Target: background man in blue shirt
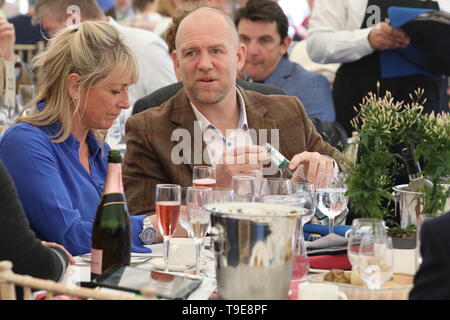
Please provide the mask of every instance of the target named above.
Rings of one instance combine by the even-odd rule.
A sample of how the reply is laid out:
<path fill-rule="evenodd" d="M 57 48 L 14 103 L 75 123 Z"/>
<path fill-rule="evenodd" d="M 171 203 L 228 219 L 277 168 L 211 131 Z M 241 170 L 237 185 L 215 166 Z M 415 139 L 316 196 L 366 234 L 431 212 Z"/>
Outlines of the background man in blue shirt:
<path fill-rule="evenodd" d="M 335 112 L 329 83 L 324 76 L 307 71 L 299 65 L 287 59 L 287 52 L 292 39 L 288 35 L 288 21 L 280 6 L 270 0 L 251 0 L 235 13 L 235 22 L 241 42 L 247 46 L 247 54 L 244 72 L 249 79 L 256 82 L 261 82 L 279 87 L 289 95 L 298 97 L 303 104 L 309 117 L 314 117 L 322 120 L 335 121 Z"/>

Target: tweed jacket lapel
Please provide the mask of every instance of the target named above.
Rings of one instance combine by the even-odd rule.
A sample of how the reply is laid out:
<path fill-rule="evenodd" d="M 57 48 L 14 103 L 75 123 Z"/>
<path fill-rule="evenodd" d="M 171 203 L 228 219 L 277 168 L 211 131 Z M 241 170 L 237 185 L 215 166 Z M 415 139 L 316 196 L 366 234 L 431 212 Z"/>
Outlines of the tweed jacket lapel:
<path fill-rule="evenodd" d="M 242 88 L 238 87 L 243 96 L 246 107 L 247 117 L 249 128 L 254 129 L 257 131 L 258 140 L 253 142 L 256 144 L 262 145 L 266 142 L 272 144 L 273 144 L 273 137 L 274 139 L 273 131 L 278 129 L 276 120 L 264 117 L 268 111 L 268 107 L 277 109 L 276 105 L 267 106 L 263 101 L 258 99 L 258 96 L 249 94 L 248 91 L 242 90 Z M 283 140 L 280 136 L 277 141 L 284 150 L 288 150 Z M 263 139 L 264 135 L 262 135 L 261 129 L 267 129 L 267 139 L 265 142 Z"/>

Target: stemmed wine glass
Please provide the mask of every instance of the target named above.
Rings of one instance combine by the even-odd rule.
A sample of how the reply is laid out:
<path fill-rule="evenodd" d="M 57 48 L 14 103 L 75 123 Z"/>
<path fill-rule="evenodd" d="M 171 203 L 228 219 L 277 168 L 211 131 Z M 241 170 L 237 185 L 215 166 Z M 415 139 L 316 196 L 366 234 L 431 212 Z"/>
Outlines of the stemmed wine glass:
<path fill-rule="evenodd" d="M 187 231 L 189 239 L 193 237 L 191 227 L 188 220 L 187 213 L 186 199 L 187 191 L 188 187 L 181 187 L 181 200 L 180 207 L 179 224 Z"/>
<path fill-rule="evenodd" d="M 334 218 L 340 214 L 347 206 L 348 198 L 345 194 L 347 190 L 347 187 L 344 182 L 345 178 L 342 173 L 335 174 L 319 173 L 316 182 L 316 186 L 317 208 L 329 218 L 329 234 L 333 233 L 334 222 Z"/>
<path fill-rule="evenodd" d="M 385 282 L 390 279 L 393 274 L 393 254 L 392 241 L 391 237 L 384 236 L 366 235 L 361 240 L 358 263 L 361 277 L 369 289 L 380 289 Z"/>
<path fill-rule="evenodd" d="M 372 235 L 378 237 L 382 237 L 386 236 L 386 229 L 384 221 L 380 219 L 368 218 L 359 218 L 353 220 L 351 229 L 348 237 L 347 248 L 347 254 L 353 270 L 357 270 L 358 268 L 359 252 L 362 238 L 365 236 Z"/>
<path fill-rule="evenodd" d="M 297 182 L 293 184 L 293 195 L 298 198 L 299 206 L 304 209 L 304 213 L 302 215 L 302 225 L 310 221 L 314 215 L 316 210 L 316 206 L 315 187 L 313 184 L 306 182 Z"/>
<path fill-rule="evenodd" d="M 200 256 L 204 238 L 210 226 L 210 212 L 203 208 L 207 204 L 212 203 L 212 188 L 204 187 L 188 187 L 186 198 L 187 213 L 188 219 L 196 245 L 196 268 L 195 273 L 199 275 L 200 265 Z"/>
<path fill-rule="evenodd" d="M 164 239 L 164 257 L 165 271 L 168 271 L 168 264 L 170 240 L 175 231 L 179 218 L 181 202 L 181 189 L 180 185 L 172 184 L 157 184 L 156 187 L 155 203 L 159 226 L 160 231 Z"/>
<path fill-rule="evenodd" d="M 192 185 L 195 186 L 199 186 L 215 188 L 216 184 L 216 171 L 214 167 L 210 166 L 194 166 L 193 169 L 193 178 Z"/>

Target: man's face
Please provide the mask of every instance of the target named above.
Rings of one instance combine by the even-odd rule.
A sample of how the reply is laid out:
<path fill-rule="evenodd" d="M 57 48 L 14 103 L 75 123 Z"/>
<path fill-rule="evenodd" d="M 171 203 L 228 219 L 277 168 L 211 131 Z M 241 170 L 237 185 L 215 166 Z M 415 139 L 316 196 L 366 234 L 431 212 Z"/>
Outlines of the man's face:
<path fill-rule="evenodd" d="M 66 26 L 65 23 L 59 21 L 47 15 L 43 15 L 41 18 L 41 23 L 42 27 L 47 33 L 50 38 L 53 38 L 56 33 L 61 29 L 62 29 Z"/>
<path fill-rule="evenodd" d="M 247 55 L 244 70 L 249 77 L 255 81 L 261 81 L 267 79 L 275 69 L 283 55 L 286 53 L 290 43 L 290 38 L 286 37 L 283 41 L 277 31 L 277 25 L 275 21 L 271 22 L 261 21 L 252 21 L 248 19 L 241 19 L 238 24 L 237 28 L 240 40 L 242 44 L 246 45 L 247 49 Z"/>
<path fill-rule="evenodd" d="M 232 35 L 232 26 L 226 22 L 222 16 L 209 10 L 201 10 L 185 18 L 179 28 L 177 36 L 176 50 L 173 54 L 174 65 L 178 76 L 184 84 L 188 96 L 194 105 L 208 105 L 220 103 L 231 92 L 231 88 L 235 85 L 237 69 L 242 67 L 245 57 L 245 46 L 240 46 Z"/>

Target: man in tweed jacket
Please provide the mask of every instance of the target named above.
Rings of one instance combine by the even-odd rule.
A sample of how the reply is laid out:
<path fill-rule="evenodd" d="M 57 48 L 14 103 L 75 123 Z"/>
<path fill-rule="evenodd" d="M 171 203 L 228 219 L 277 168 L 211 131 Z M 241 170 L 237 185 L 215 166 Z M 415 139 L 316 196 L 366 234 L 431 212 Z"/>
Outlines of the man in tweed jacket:
<path fill-rule="evenodd" d="M 125 155 L 123 173 L 125 190 L 130 214 L 150 213 L 154 211 L 154 197 L 156 183 L 172 183 L 188 186 L 192 185 L 192 169 L 194 165 L 208 164 L 211 160 L 205 151 L 206 143 L 197 139 L 199 131 L 202 138 L 201 130 L 195 121 L 205 119 L 224 139 L 226 150 L 226 130 L 235 129 L 240 126 L 245 130 L 277 129 L 279 134 L 279 151 L 291 161 L 289 166 L 292 171 L 301 163 L 306 167 L 308 180 L 313 182 L 318 172 L 333 170 L 333 157 L 341 167 L 346 159 L 339 151 L 324 142 L 307 116 L 301 103 L 297 98 L 278 95 L 265 96 L 236 86 L 236 72 L 243 67 L 245 59 L 245 46 L 240 45 L 235 28 L 231 20 L 219 11 L 211 8 L 200 8 L 188 15 L 180 24 L 176 38 L 176 50 L 173 54 L 174 65 L 178 75 L 184 83 L 184 87 L 175 96 L 159 107 L 146 110 L 129 118 L 126 125 L 127 151 Z M 261 141 L 253 141 L 255 145 L 228 150 L 237 159 L 245 159 L 245 163 L 231 164 L 216 163 L 217 184 L 227 184 L 231 180 L 231 176 L 249 170 L 261 169 L 261 163 L 248 161 L 253 155 L 264 159 L 264 153 L 257 144 Z M 189 139 L 181 142 L 190 149 L 184 149 L 177 153 L 183 160 L 182 164 L 174 160 L 174 152 L 180 144 L 176 134 L 180 129 L 189 134 Z M 268 143 L 272 142 L 269 134 Z"/>

